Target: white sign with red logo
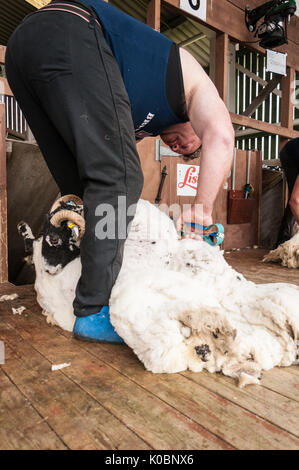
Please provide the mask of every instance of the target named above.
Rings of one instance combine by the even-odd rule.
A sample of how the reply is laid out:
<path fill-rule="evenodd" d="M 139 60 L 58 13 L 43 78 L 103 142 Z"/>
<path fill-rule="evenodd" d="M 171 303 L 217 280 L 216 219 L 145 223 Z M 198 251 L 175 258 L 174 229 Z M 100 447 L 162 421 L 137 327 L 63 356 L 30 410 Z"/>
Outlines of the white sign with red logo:
<path fill-rule="evenodd" d="M 177 196 L 196 196 L 197 192 L 198 178 L 199 174 L 200 166 L 195 165 L 177 164 Z"/>

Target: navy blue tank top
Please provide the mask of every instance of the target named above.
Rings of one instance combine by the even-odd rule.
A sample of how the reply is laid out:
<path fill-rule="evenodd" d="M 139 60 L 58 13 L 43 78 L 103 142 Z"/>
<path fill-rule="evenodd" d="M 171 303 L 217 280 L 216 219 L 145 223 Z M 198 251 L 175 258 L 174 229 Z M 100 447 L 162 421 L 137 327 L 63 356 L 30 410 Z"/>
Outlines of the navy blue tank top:
<path fill-rule="evenodd" d="M 168 60 L 171 47 L 173 43 L 170 39 L 141 22 L 135 19 L 102 0 L 79 0 L 94 9 L 103 27 L 105 38 L 110 47 L 117 62 L 130 100 L 136 137 L 137 141 L 147 136 L 157 136 L 166 128 L 174 124 L 185 122 L 174 113 L 167 100 L 166 87 L 166 79 Z"/>

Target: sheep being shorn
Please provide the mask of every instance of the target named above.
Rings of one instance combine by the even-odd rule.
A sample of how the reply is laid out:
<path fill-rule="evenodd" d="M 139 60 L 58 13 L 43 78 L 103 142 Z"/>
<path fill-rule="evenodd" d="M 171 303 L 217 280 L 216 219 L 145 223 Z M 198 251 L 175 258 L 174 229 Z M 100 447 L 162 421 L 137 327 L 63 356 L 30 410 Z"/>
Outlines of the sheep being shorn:
<path fill-rule="evenodd" d="M 279 263 L 283 266 L 289 268 L 299 268 L 299 227 L 296 223 L 296 232 L 294 236 L 289 240 L 283 243 L 274 250 L 272 250 L 264 257 L 263 262 L 275 262 Z"/>
<path fill-rule="evenodd" d="M 27 262 L 33 264 L 36 272 L 35 289 L 37 293 L 37 300 L 42 308 L 48 323 L 55 324 L 66 330 L 71 331 L 75 320 L 72 308 L 72 301 L 75 295 L 75 288 L 80 275 L 81 268 L 80 259 L 80 240 L 84 233 L 83 204 L 80 198 L 71 195 L 63 197 L 56 201 L 45 218 L 43 229 L 43 235 L 35 239 L 29 226 L 24 222 L 18 223 L 18 230 L 24 241 Z"/>
<path fill-rule="evenodd" d="M 241 386 L 251 383 L 258 383 L 262 372 L 276 366 L 289 366 L 295 362 L 298 353 L 297 342 L 299 326 L 299 287 L 288 284 L 275 284 L 257 285 L 247 280 L 228 265 L 220 249 L 198 240 L 179 240 L 172 221 L 163 213 L 148 202 L 140 200 L 125 246 L 123 266 L 111 294 L 110 305 L 111 321 L 117 332 L 143 363 L 148 370 L 157 373 L 172 373 L 189 369 L 198 373 L 204 369 L 213 372 L 220 371 L 226 375 L 237 378 Z M 37 269 L 36 287 L 40 303 L 62 328 L 71 330 L 73 325 L 72 308 L 75 287 L 80 274 L 80 257 L 74 259 L 56 274 L 44 273 L 41 261 L 41 241 L 35 241 L 33 249 L 33 259 Z"/>

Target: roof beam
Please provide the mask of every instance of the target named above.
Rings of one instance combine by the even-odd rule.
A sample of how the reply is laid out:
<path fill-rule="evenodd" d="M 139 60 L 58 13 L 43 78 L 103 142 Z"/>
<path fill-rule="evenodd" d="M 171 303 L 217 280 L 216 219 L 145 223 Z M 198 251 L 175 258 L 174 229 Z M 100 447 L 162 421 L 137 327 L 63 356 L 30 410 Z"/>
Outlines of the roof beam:
<path fill-rule="evenodd" d="M 183 41 L 179 43 L 178 42 L 179 46 L 183 47 L 187 47 L 187 46 L 192 44 L 200 40 L 205 38 L 207 36 L 203 33 L 199 33 L 194 36 Z"/>
<path fill-rule="evenodd" d="M 180 15 L 176 17 L 172 20 L 166 25 L 161 26 L 161 33 L 165 34 L 172 31 L 174 29 L 186 22 L 188 21 L 185 17 Z"/>

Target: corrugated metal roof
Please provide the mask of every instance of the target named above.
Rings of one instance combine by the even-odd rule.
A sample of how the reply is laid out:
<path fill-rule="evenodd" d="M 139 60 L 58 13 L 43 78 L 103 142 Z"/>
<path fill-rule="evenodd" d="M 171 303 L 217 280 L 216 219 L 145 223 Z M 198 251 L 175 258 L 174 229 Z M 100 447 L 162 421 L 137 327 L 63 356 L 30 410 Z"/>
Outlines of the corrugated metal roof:
<path fill-rule="evenodd" d="M 177 43 L 179 43 L 195 37 L 202 33 L 202 37 L 195 42 L 184 47 L 205 67 L 209 66 L 210 54 L 210 39 L 216 34 L 204 26 L 181 15 L 174 9 L 162 3 L 161 14 L 161 32 Z M 49 0 L 8 0 L 0 0 L 0 44 L 6 45 L 11 34 L 17 26 L 27 14 L 35 10 L 33 4 L 39 7 L 49 2 Z M 146 23 L 146 16 L 148 0 L 110 0 L 108 2 L 141 21 Z"/>
<path fill-rule="evenodd" d="M 36 9 L 33 6 L 23 0 L 0 0 L 0 45 L 6 45 L 9 38 L 12 33 L 26 15 Z"/>

